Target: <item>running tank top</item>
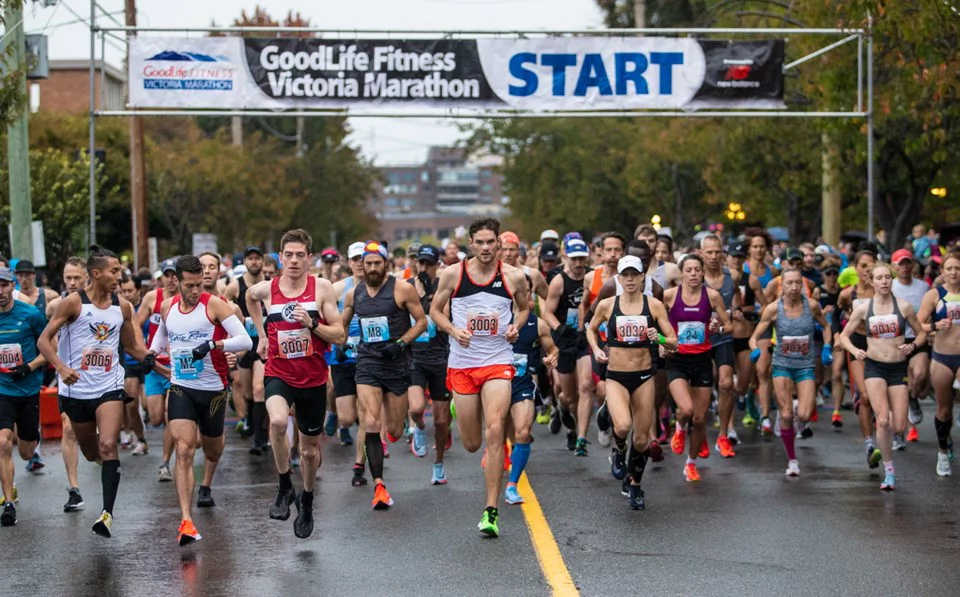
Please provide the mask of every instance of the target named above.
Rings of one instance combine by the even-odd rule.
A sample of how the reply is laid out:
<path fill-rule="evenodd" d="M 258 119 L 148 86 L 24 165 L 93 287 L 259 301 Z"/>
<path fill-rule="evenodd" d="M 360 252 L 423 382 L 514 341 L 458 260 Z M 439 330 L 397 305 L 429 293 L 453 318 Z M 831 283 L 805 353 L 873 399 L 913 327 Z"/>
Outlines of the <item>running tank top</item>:
<path fill-rule="evenodd" d="M 815 321 L 812 315 L 807 298 L 803 296 L 801 300 L 803 310 L 801 316 L 794 318 L 790 318 L 786 315 L 783 298 L 778 299 L 778 315 L 774 324 L 777 341 L 773 356 L 773 365 L 798 369 L 813 368 L 815 363 L 815 356 L 812 351 Z"/>
<path fill-rule="evenodd" d="M 513 381 L 516 386 L 519 381 L 523 381 L 532 376 L 532 371 L 538 369 L 541 353 L 538 325 L 539 319 L 531 312 L 525 325 L 520 327 L 517 341 L 513 345 L 513 363 L 515 374 Z"/>
<path fill-rule="evenodd" d="M 411 348 L 414 361 L 422 364 L 439 365 L 446 366 L 449 342 L 445 334 L 440 332 L 429 314 L 433 298 L 438 287 L 439 280 L 434 280 L 425 290 L 425 295 L 419 299 L 427 319 L 427 329 L 413 341 Z M 410 285 L 414 285 L 414 280 L 409 280 Z M 411 315 L 411 326 L 415 323 Z"/>
<path fill-rule="evenodd" d="M 712 347 L 707 332 L 712 312 L 706 286 L 702 286 L 700 299 L 696 305 L 690 306 L 683 302 L 682 287 L 678 288 L 675 300 L 668 313 L 669 318 L 678 338 L 678 353 L 683 354 L 702 354 L 710 351 Z"/>
<path fill-rule="evenodd" d="M 240 309 L 243 316 L 243 322 L 248 335 L 252 338 L 257 338 L 258 334 L 255 326 L 249 312 L 246 302 L 246 294 L 249 288 L 246 283 L 244 276 L 241 275 L 238 279 L 238 297 L 235 302 Z"/>
<path fill-rule="evenodd" d="M 767 286 L 774 278 L 772 270 L 769 266 L 765 265 L 765 273 L 762 275 L 754 274 L 758 279 L 761 285 L 761 289 L 765 290 Z M 743 266 L 744 272 L 748 274 L 752 273 L 748 262 L 745 262 Z"/>
<path fill-rule="evenodd" d="M 648 329 L 654 325 L 650 311 L 647 297 L 642 295 L 642 307 L 640 313 L 635 315 L 624 314 L 620 305 L 620 296 L 616 297 L 608 324 L 608 345 L 612 348 L 651 348 L 651 343 L 647 335 Z"/>
<path fill-rule="evenodd" d="M 874 310 L 874 299 L 870 298 L 866 316 L 867 326 L 867 335 L 872 338 L 877 339 L 891 339 L 903 337 L 907 328 L 906 321 L 901 312 L 896 297 L 892 297 L 893 308 L 891 313 L 883 315 L 876 314 Z"/>
<path fill-rule="evenodd" d="M 944 319 L 950 319 L 954 325 L 960 325 L 960 294 L 952 293 L 948 293 L 947 289 L 943 286 L 937 286 L 936 289 L 938 293 L 939 297 L 936 308 L 933 315 L 934 322 Z"/>
<path fill-rule="evenodd" d="M 602 268 L 594 269 L 594 277 L 588 293 L 588 302 L 592 305 L 596 300 L 603 285 Z"/>
<path fill-rule="evenodd" d="M 163 288 L 157 289 L 155 302 L 150 316 L 148 322 L 149 323 L 146 344 L 147 347 L 151 346 L 154 337 L 161 321 L 161 309 L 164 298 Z M 167 351 L 156 355 L 156 362 L 163 365 L 170 365 L 170 357 Z"/>
<path fill-rule="evenodd" d="M 66 385 L 58 373 L 58 386 L 60 395 L 69 398 L 85 400 L 99 399 L 106 394 L 124 390 L 124 370 L 119 361 L 120 332 L 123 322 L 123 315 L 117 294 L 111 295 L 111 304 L 105 309 L 100 309 L 93 304 L 84 290 L 80 290 L 81 310 L 76 320 L 64 326 L 61 330 L 58 346 L 58 356 L 64 364 L 78 372 L 81 378 L 73 385 Z"/>
<path fill-rule="evenodd" d="M 173 299 L 165 321 L 169 343 L 169 352 L 171 356 L 171 383 L 186 388 L 207 391 L 221 391 L 225 389 L 228 379 L 228 370 L 225 354 L 220 350 L 212 350 L 202 360 L 194 361 L 192 354 L 193 349 L 201 343 L 212 340 L 224 340 L 228 336 L 222 325 L 212 323 L 208 313 L 209 300 L 218 300 L 205 291 L 200 297 L 198 305 L 188 312 L 182 312 L 181 295 L 177 294 Z"/>
<path fill-rule="evenodd" d="M 311 317 L 325 323 L 316 307 L 316 278 L 308 275 L 305 290 L 298 297 L 287 297 L 280 290 L 280 277 L 272 279 L 270 287 L 271 305 L 267 318 L 266 329 L 268 344 L 268 357 L 265 366 L 265 376 L 279 378 L 292 387 L 307 388 L 319 386 L 326 383 L 328 376 L 328 369 L 323 357 L 328 344 L 293 319 L 293 312 L 298 303 Z"/>
<path fill-rule="evenodd" d="M 342 345 L 345 358 L 338 360 L 334 353 L 327 353 L 331 356 L 327 359 L 329 364 L 355 364 L 357 356 L 357 351 L 360 341 L 361 335 L 359 318 L 355 313 L 346 329 L 346 342 Z M 351 276 L 346 281 L 342 292 L 338 299 L 338 309 L 342 314 L 345 299 L 350 290 L 356 287 L 356 279 Z"/>
<path fill-rule="evenodd" d="M 733 299 L 738 290 L 732 279 L 732 276 L 728 268 L 724 267 L 722 270 L 722 283 L 720 288 L 716 289 L 720 294 L 723 300 L 725 308 L 729 315 L 732 309 Z M 710 341 L 712 345 L 719 345 L 732 342 L 733 340 L 732 332 L 725 330 L 725 333 L 710 334 Z"/>
<path fill-rule="evenodd" d="M 506 338 L 506 330 L 512 321 L 513 298 L 502 273 L 502 265 L 498 262 L 494 277 L 486 284 L 479 284 L 472 280 L 468 271 L 469 260 L 462 263 L 460 279 L 450 299 L 451 318 L 453 326 L 472 332 L 472 337 L 469 348 L 463 348 L 454 338 L 449 339 L 450 350 L 447 367 L 454 369 L 467 369 L 498 365 L 510 365 L 513 361 L 513 348 Z M 582 296 L 582 283 L 580 287 Z"/>
<path fill-rule="evenodd" d="M 387 343 L 399 340 L 411 327 L 409 312 L 396 305 L 395 290 L 398 279 L 389 275 L 376 296 L 370 296 L 365 281 L 357 284 L 354 294 L 354 311 L 359 318 L 360 334 L 360 341 L 357 353 L 359 363 L 383 361 L 381 350 Z"/>
<path fill-rule="evenodd" d="M 575 280 L 569 276 L 565 271 L 561 271 L 560 275 L 563 282 L 563 289 L 554 315 L 561 323 L 573 328 L 579 328 L 579 307 L 583 297 L 583 280 Z"/>

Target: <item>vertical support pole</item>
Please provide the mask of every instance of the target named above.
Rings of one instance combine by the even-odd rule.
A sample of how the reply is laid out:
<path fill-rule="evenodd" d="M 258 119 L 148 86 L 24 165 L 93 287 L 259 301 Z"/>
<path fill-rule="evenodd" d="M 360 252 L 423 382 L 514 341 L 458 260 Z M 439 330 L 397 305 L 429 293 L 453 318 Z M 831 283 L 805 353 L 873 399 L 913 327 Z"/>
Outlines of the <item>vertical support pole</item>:
<path fill-rule="evenodd" d="M 95 63 L 96 59 L 96 1 L 90 0 L 90 56 L 89 79 L 89 144 L 88 148 L 89 170 L 89 245 L 96 244 L 96 172 L 97 166 L 95 157 L 96 79 Z"/>
<path fill-rule="evenodd" d="M 148 218 L 145 164 L 143 144 L 144 138 L 142 117 L 134 115 L 129 120 L 129 137 L 131 180 L 131 206 L 133 253 L 135 268 L 146 267 L 150 266 Z M 125 0 L 125 22 L 127 26 L 137 27 L 136 4 L 135 0 Z M 129 55 L 130 44 L 136 33 L 130 32 L 127 36 L 127 63 L 130 63 Z"/>
<path fill-rule="evenodd" d="M 857 57 L 857 112 L 863 112 L 863 34 L 861 33 L 858 38 Z"/>
<path fill-rule="evenodd" d="M 10 28 L 7 34 L 11 48 L 6 60 L 7 72 L 17 72 L 17 77 L 10 82 L 15 86 L 20 97 L 17 116 L 7 125 L 7 140 L 8 180 L 11 205 L 11 257 L 33 260 L 32 217 L 32 207 L 30 173 L 28 119 L 29 115 L 26 76 L 27 71 L 22 4 L 7 2 L 4 11 L 5 24 Z"/>
<path fill-rule="evenodd" d="M 875 177 L 874 120 L 874 76 L 872 26 L 872 16 L 868 16 L 867 57 L 867 185 L 868 217 L 867 230 L 868 240 L 874 240 Z"/>

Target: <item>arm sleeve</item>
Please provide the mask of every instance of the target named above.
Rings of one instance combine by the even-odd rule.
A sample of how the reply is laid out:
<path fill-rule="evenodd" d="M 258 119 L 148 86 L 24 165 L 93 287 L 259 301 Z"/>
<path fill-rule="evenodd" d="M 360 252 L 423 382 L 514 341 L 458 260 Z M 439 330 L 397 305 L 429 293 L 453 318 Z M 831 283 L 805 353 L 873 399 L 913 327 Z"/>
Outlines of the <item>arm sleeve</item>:
<path fill-rule="evenodd" d="M 228 352 L 241 352 L 252 348 L 252 340 L 247 333 L 245 328 L 236 315 L 232 315 L 221 323 L 229 336 L 227 339 L 223 340 L 223 351 Z"/>
<path fill-rule="evenodd" d="M 165 352 L 168 346 L 168 333 L 165 325 L 165 321 L 161 318 L 158 328 L 148 349 L 156 354 L 161 354 Z"/>

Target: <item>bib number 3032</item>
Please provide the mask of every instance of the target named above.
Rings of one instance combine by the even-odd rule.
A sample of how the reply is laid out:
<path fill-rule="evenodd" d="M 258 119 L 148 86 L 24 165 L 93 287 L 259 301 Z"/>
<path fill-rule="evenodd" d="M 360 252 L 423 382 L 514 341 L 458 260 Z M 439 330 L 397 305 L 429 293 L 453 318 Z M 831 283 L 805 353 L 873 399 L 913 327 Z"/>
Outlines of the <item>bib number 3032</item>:
<path fill-rule="evenodd" d="M 284 330 L 278 331 L 278 354 L 280 358 L 287 359 L 305 358 L 313 355 L 313 348 L 310 337 L 311 333 L 306 329 L 301 329 L 297 330 Z"/>

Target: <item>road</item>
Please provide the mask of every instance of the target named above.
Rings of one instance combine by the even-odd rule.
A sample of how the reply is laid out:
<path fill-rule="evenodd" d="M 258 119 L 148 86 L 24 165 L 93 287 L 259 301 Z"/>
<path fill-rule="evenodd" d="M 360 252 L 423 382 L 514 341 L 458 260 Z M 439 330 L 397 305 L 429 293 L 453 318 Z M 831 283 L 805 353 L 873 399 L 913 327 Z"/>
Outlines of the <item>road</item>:
<path fill-rule="evenodd" d="M 430 487 L 430 460 L 417 460 L 402 443 L 393 446 L 385 475 L 397 506 L 385 513 L 370 510 L 371 489 L 350 487 L 352 450 L 326 439 L 316 502 L 316 530 L 308 541 L 294 538 L 291 523 L 268 520 L 267 510 L 275 494 L 276 478 L 270 458 L 249 456 L 246 443 L 231 432 L 215 484 L 216 508 L 195 513 L 204 540 L 184 550 L 176 545 L 178 514 L 174 485 L 157 483 L 160 430 L 148 430 L 152 453 L 142 458 L 122 453 L 123 473 L 112 538 L 106 541 L 89 531 L 100 506 L 99 468 L 81 461 L 81 486 L 87 505 L 82 513 L 63 514 L 66 481 L 56 441 L 43 446 L 48 467 L 40 474 L 27 474 L 16 459 L 20 524 L 0 530 L 0 559 L 4 568 L 4 594 L 217 596 L 322 594 L 457 595 L 546 595 L 567 575 L 582 595 L 638 594 L 643 595 L 952 595 L 960 581 L 958 478 L 937 479 L 931 404 L 927 403 L 920 442 L 897 454 L 897 491 L 882 494 L 878 470 L 868 471 L 852 413 L 845 412 L 847 427 L 837 434 L 822 415 L 813 439 L 797 441 L 803 477 L 786 479 L 782 444 L 746 434 L 735 459 L 701 461 L 702 483 L 684 483 L 681 459 L 671 453 L 645 475 L 648 510 L 633 513 L 609 474 L 605 450 L 594 442 L 588 458 L 576 458 L 565 449 L 565 440 L 538 426 L 527 478 L 541 506 L 503 506 L 500 540 L 482 539 L 475 529 L 483 504 L 479 455 L 467 455 L 457 442 L 447 458 L 448 486 Z M 558 547 L 563 562 L 537 557 Z M 547 525 L 534 522 L 541 511 Z"/>

